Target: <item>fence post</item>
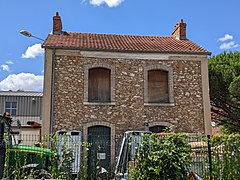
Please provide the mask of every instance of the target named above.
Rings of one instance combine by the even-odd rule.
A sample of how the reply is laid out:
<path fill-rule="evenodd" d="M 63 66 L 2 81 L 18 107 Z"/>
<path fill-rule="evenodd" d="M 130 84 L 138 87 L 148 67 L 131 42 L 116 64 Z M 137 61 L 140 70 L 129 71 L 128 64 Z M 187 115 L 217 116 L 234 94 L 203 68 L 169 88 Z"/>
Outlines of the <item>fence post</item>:
<path fill-rule="evenodd" d="M 0 122 L 0 179 L 2 179 L 4 175 L 4 170 L 5 158 L 5 154 L 6 148 L 5 150 L 4 135 L 4 123 Z"/>
<path fill-rule="evenodd" d="M 212 161 L 211 150 L 211 146 L 210 142 L 211 140 L 211 136 L 209 135 L 207 135 L 208 141 L 208 151 L 209 165 L 210 176 L 210 180 L 213 180 L 212 175 Z"/>

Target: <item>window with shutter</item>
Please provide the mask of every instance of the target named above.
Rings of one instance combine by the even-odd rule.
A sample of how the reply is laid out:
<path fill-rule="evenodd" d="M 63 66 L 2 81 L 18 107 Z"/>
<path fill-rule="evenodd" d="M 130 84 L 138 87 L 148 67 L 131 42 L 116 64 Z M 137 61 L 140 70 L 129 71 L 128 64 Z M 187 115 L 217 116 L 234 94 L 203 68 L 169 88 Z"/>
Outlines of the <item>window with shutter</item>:
<path fill-rule="evenodd" d="M 148 102 L 151 103 L 169 103 L 169 97 L 168 72 L 163 70 L 149 70 L 148 73 Z"/>
<path fill-rule="evenodd" d="M 93 69 L 89 69 L 88 80 L 88 102 L 110 102 L 111 100 L 111 72 L 109 69 L 103 68 L 91 68 Z"/>

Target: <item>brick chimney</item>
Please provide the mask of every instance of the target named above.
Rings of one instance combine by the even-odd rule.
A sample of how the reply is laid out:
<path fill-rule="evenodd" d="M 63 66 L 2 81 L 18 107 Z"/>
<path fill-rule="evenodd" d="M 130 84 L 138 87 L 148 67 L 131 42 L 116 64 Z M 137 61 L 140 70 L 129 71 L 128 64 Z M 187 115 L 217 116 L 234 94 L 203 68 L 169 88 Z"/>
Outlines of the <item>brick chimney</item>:
<path fill-rule="evenodd" d="M 62 26 L 61 17 L 60 17 L 58 12 L 57 11 L 55 16 L 53 16 L 53 34 L 62 34 Z"/>
<path fill-rule="evenodd" d="M 181 19 L 174 27 L 174 29 L 172 33 L 172 37 L 173 37 L 179 40 L 185 40 L 186 38 L 186 23 L 183 22 L 183 19 Z"/>

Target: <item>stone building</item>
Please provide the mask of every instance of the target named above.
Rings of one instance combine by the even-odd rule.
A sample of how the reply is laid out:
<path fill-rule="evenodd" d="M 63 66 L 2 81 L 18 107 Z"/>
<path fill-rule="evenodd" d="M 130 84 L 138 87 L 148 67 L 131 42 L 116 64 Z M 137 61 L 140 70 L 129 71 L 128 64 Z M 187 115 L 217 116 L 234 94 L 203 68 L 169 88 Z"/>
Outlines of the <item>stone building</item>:
<path fill-rule="evenodd" d="M 186 38 L 186 24 L 181 20 L 175 26 L 171 36 L 147 36 L 104 34 L 78 33 L 68 32 L 62 30 L 62 23 L 60 17 L 57 12 L 53 19 L 53 31 L 48 36 L 43 44 L 43 48 L 45 48 L 45 63 L 43 121 L 43 130 L 45 134 L 54 132 L 58 130 L 79 130 L 83 132 L 84 138 L 91 134 L 98 135 L 107 135 L 110 139 L 128 130 L 144 130 L 148 129 L 157 132 L 161 131 L 164 127 L 172 125 L 175 131 L 211 134 L 210 107 L 208 90 L 209 86 L 208 81 L 208 58 L 209 52 Z M 111 149 L 111 154 L 114 155 L 113 149 Z M 114 147 L 114 142 L 111 143 L 112 147 Z"/>

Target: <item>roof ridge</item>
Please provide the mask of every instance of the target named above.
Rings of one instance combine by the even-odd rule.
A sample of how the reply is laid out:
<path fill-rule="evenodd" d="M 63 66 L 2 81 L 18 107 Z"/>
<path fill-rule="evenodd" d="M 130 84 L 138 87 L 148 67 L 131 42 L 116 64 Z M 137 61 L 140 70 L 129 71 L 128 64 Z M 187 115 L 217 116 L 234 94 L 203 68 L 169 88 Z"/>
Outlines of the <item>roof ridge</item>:
<path fill-rule="evenodd" d="M 121 36 L 131 36 L 136 37 L 134 36 L 139 37 L 160 37 L 169 38 L 173 38 L 173 37 L 169 35 L 170 36 L 165 35 L 167 36 L 153 35 L 143 35 L 127 34 L 122 34 L 106 33 L 100 33 L 84 32 L 65 32 L 68 34 L 81 34 L 96 35 L 106 35 Z M 64 35 L 63 33 L 62 35 Z"/>

